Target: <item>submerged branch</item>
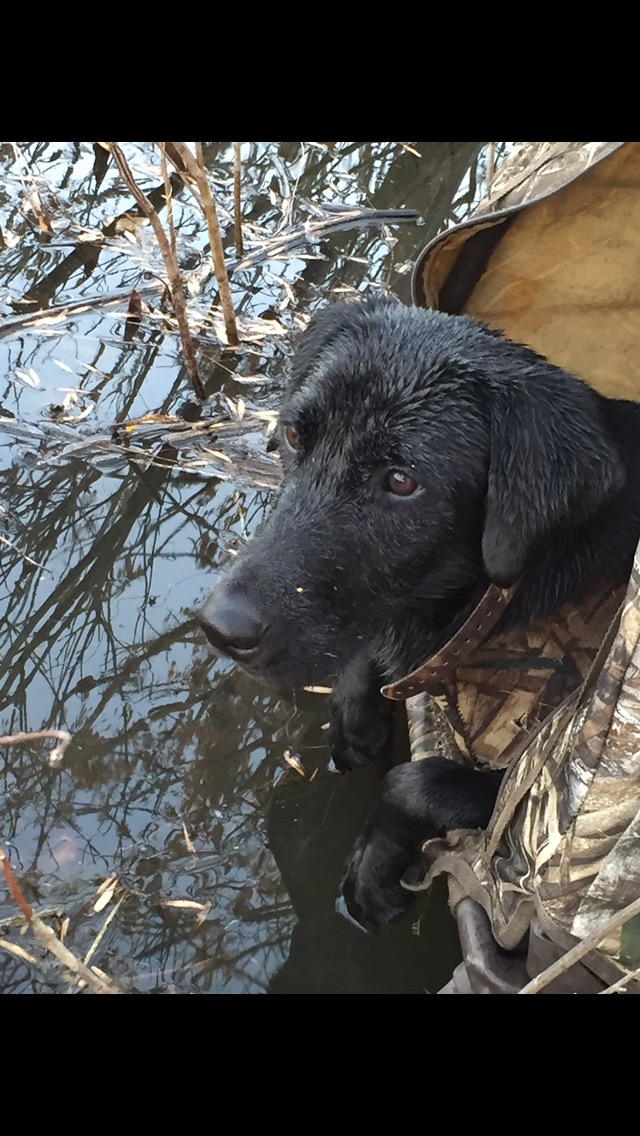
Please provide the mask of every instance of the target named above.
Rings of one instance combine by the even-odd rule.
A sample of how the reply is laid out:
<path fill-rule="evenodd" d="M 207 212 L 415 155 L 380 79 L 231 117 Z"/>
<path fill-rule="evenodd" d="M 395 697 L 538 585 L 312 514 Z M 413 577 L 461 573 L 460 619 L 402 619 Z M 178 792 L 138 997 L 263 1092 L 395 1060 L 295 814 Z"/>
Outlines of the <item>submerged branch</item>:
<path fill-rule="evenodd" d="M 333 207 L 323 206 L 324 211 L 335 214 L 327 219 L 307 223 L 287 236 L 278 235 L 270 240 L 260 249 L 248 254 L 243 260 L 232 266 L 234 271 L 239 271 L 256 265 L 267 259 L 279 257 L 311 242 L 350 229 L 419 221 L 422 215 L 418 212 L 410 209 L 378 210 L 365 208 Z"/>
<path fill-rule="evenodd" d="M 0 542 L 14 550 L 27 562 L 33 566 L 48 572 L 49 570 L 46 566 L 35 560 L 22 551 L 17 545 L 4 535 L 0 535 Z M 2 740 L 0 739 L 0 745 Z"/>
<path fill-rule="evenodd" d="M 66 749 L 72 740 L 72 736 L 68 731 L 56 729 L 45 729 L 37 731 L 17 732 L 13 734 L 0 736 L 0 745 L 10 745 L 48 738 L 58 739 L 59 744 L 50 751 L 48 759 L 50 765 L 57 765 L 61 760 Z"/>

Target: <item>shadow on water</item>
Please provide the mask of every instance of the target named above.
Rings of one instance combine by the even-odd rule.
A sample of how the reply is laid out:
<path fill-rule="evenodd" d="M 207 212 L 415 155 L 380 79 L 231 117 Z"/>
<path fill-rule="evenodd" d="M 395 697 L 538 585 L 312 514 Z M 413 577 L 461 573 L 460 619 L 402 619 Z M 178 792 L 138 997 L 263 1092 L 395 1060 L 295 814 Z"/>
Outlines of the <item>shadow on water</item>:
<path fill-rule="evenodd" d="M 155 445 L 127 452 L 129 423 L 151 414 L 198 422 L 173 325 L 163 305 L 158 251 L 113 169 L 91 143 L 1 145 L 0 221 L 4 243 L 0 256 L 0 438 L 0 601 L 3 611 L 0 675 L 0 733 L 62 726 L 74 736 L 60 766 L 51 767 L 43 741 L 0 748 L 1 840 L 28 900 L 56 927 L 64 926 L 70 949 L 83 958 L 103 931 L 92 961 L 134 992 L 281 993 L 420 992 L 439 988 L 458 960 L 455 931 L 441 893 L 431 893 L 407 920 L 380 937 L 367 937 L 333 912 L 343 861 L 375 798 L 378 770 L 370 769 L 342 778 L 328 770 L 324 696 L 261 688 L 224 661 L 211 659 L 193 617 L 226 557 L 251 534 L 269 506 L 268 484 L 225 467 L 214 440 L 180 459 L 171 437 L 156 428 Z M 424 219 L 420 226 L 346 231 L 234 272 L 231 289 L 244 332 L 240 351 L 223 351 L 210 315 L 217 289 L 209 266 L 206 229 L 188 194 L 178 193 L 173 212 L 194 314 L 202 314 L 198 350 L 213 421 L 276 407 L 292 334 L 312 309 L 331 295 L 384 287 L 408 301 L 410 260 L 432 235 L 467 213 L 479 194 L 486 154 L 482 143 L 243 143 L 243 226 L 246 245 L 313 219 L 322 204 L 417 209 Z M 64 978 L 40 953 L 37 966 L 0 947 L 0 988 L 5 992 L 64 992 Z M 233 262 L 233 145 L 213 142 L 204 149 Z M 126 150 L 141 184 L 163 204 L 158 156 L 151 144 L 129 145 Z M 15 904 L 0 881 L 0 940 L 18 942 Z M 132 324 L 125 297 L 135 289 L 145 302 L 143 321 Z M 115 449 L 113 427 L 118 423 L 126 442 Z M 97 890 L 107 879 L 107 901 L 96 903 Z M 398 757 L 407 750 L 399 728 Z"/>

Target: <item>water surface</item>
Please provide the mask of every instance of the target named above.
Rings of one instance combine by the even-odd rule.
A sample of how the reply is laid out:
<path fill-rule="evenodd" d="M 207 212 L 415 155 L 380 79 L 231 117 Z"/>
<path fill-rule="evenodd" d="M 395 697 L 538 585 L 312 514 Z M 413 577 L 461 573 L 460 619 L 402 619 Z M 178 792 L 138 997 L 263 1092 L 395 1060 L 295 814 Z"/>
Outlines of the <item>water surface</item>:
<path fill-rule="evenodd" d="M 109 919 L 92 960 L 131 993 L 418 993 L 444 984 L 457 960 L 456 934 L 440 892 L 426 897 L 405 921 L 379 937 L 366 936 L 335 914 L 333 906 L 345 857 L 375 798 L 379 772 L 371 768 L 342 778 L 329 769 L 326 698 L 301 691 L 269 691 L 210 654 L 193 618 L 227 556 L 248 538 L 268 509 L 271 474 L 256 478 L 201 450 L 178 456 L 161 429 L 129 434 L 123 425 L 150 414 L 199 419 L 175 329 L 162 302 L 162 267 L 151 230 L 131 217 L 132 201 L 114 169 L 104 168 L 92 143 L 22 143 L 1 145 L 0 218 L 5 245 L 0 254 L 0 536 L 0 602 L 1 608 L 0 733 L 61 726 L 74 736 L 60 766 L 50 767 L 47 741 L 0 748 L 1 839 L 27 898 L 55 926 L 65 926 L 68 947 L 83 958 Z M 421 224 L 341 232 L 323 242 L 304 241 L 283 259 L 268 257 L 233 275 L 232 288 L 244 342 L 237 353 L 223 349 L 206 229 L 188 191 L 173 204 L 179 252 L 199 328 L 198 356 L 209 399 L 204 418 L 221 422 L 277 407 L 292 335 L 315 307 L 332 296 L 385 288 L 408 300 L 410 262 L 430 237 L 467 213 L 481 189 L 486 154 L 481 143 L 242 143 L 244 236 L 254 254 L 266 237 L 318 218 L 323 204 L 418 209 Z M 0 938 L 29 945 L 37 967 L 0 948 L 0 988 L 5 992 L 64 992 L 71 988 L 32 941 L 18 937 L 15 905 L 0 877 Z M 233 143 L 210 143 L 204 146 L 230 261 L 235 259 L 232 202 Z M 162 187 L 158 151 L 143 143 L 123 145 L 137 177 L 149 193 Z M 127 321 L 128 296 L 135 288 L 147 306 L 140 324 Z M 139 444 L 149 457 L 114 450 L 113 439 Z M 112 876 L 108 904 L 95 912 L 96 891 Z M 404 756 L 407 742 L 399 725 L 395 756 Z M 248 439 L 259 459 L 262 435 Z"/>

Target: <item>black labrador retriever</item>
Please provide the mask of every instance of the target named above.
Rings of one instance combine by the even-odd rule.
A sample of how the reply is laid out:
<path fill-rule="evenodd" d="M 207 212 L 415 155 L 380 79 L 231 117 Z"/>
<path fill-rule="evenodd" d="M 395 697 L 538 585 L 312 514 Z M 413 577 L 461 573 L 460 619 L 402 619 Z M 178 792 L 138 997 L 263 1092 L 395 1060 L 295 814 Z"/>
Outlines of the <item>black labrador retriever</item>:
<path fill-rule="evenodd" d="M 608 399 L 526 347 L 507 340 L 472 319 L 409 308 L 384 297 L 358 303 L 335 303 L 313 317 L 292 361 L 289 387 L 280 413 L 279 436 L 286 478 L 274 511 L 213 592 L 199 618 L 211 643 L 253 675 L 275 684 L 309 684 L 336 674 L 330 739 L 335 766 L 344 772 L 378 757 L 389 743 L 392 705 L 380 695 L 381 684 L 401 678 L 425 661 L 455 632 L 490 584 L 518 586 L 503 618 L 502 629 L 553 612 L 600 580 L 625 581 L 640 533 L 640 406 Z M 352 917 L 373 931 L 404 912 L 410 896 L 399 881 L 425 839 L 456 828 L 488 825 L 502 774 L 478 772 L 441 757 L 395 767 L 383 780 L 380 802 L 347 866 L 343 894 Z"/>

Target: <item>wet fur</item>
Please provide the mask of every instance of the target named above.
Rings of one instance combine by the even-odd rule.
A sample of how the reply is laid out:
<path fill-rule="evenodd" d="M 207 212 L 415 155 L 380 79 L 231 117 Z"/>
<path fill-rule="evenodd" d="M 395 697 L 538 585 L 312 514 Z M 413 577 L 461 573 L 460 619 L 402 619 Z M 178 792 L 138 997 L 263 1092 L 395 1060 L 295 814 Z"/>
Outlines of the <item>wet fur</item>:
<path fill-rule="evenodd" d="M 281 410 L 279 434 L 286 478 L 274 511 L 206 603 L 200 619 L 212 643 L 256 676 L 276 685 L 301 685 L 336 674 L 330 739 L 335 765 L 343 772 L 383 755 L 389 744 L 392 707 L 379 693 L 382 682 L 400 678 L 428 658 L 460 624 L 491 581 L 519 587 L 501 626 L 525 623 L 533 616 L 551 613 L 599 580 L 623 581 L 628 574 L 640 530 L 640 407 L 608 399 L 524 346 L 510 342 L 471 319 L 406 308 L 392 300 L 378 299 L 357 304 L 336 303 L 313 317 L 291 364 L 289 387 Z M 436 758 L 392 770 L 382 781 L 380 804 L 347 865 L 343 892 L 352 916 L 374 931 L 404 911 L 408 898 L 399 879 L 425 839 L 459 826 L 484 827 L 489 821 L 500 779 Z M 405 497 L 389 492 L 386 477 L 391 469 L 406 471 L 419 483 L 419 490 Z"/>

